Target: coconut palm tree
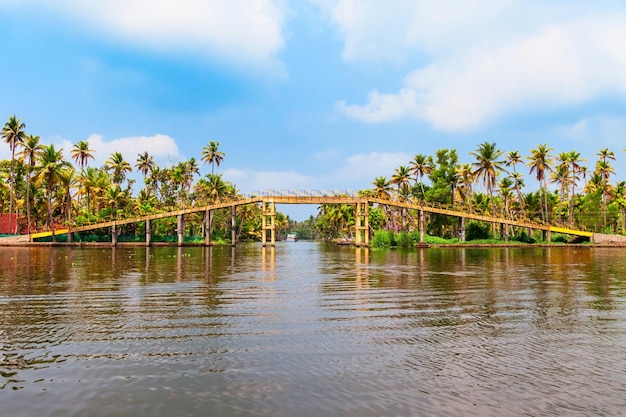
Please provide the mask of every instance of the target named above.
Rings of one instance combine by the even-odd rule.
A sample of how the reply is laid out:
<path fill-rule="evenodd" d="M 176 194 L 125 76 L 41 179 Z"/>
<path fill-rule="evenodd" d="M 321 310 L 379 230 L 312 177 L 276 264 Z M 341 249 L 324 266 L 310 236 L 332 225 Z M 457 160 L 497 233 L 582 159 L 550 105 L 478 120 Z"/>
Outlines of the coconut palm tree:
<path fill-rule="evenodd" d="M 457 179 L 457 183 L 461 186 L 459 188 L 461 191 L 463 203 L 468 203 L 468 209 L 471 214 L 472 210 L 472 203 L 473 185 L 475 178 L 472 164 L 463 164 L 460 166 L 455 168 L 456 172 Z"/>
<path fill-rule="evenodd" d="M 40 137 L 36 135 L 29 135 L 22 144 L 22 150 L 20 153 L 21 160 L 26 163 L 28 168 L 27 173 L 27 193 L 26 197 L 27 219 L 27 226 L 28 232 L 30 235 L 31 227 L 31 177 L 37 160 L 43 151 L 44 147 L 40 142 Z"/>
<path fill-rule="evenodd" d="M 147 175 L 153 171 L 156 166 L 155 162 L 152 156 L 146 151 L 143 153 L 138 155 L 135 166 L 139 172 L 143 174 L 144 178 L 144 182 L 146 181 Z"/>
<path fill-rule="evenodd" d="M 38 164 L 35 168 L 36 174 L 34 178 L 36 186 L 46 183 L 46 198 L 47 208 L 48 226 L 52 233 L 52 238 L 55 242 L 54 225 L 52 214 L 52 193 L 54 186 L 62 181 L 62 170 L 70 164 L 64 160 L 63 149 L 56 150 L 54 145 L 45 146 L 39 159 Z"/>
<path fill-rule="evenodd" d="M 411 171 L 409 167 L 404 165 L 400 165 L 395 171 L 391 178 L 391 184 L 396 184 L 398 191 L 398 195 L 402 196 L 406 196 L 409 194 L 411 177 Z"/>
<path fill-rule="evenodd" d="M 95 159 L 93 154 L 95 150 L 89 149 L 89 145 L 88 141 L 78 141 L 74 146 L 71 152 L 71 156 L 74 160 L 79 168 L 81 169 L 81 173 L 84 173 L 84 168 L 88 165 L 89 159 Z"/>
<path fill-rule="evenodd" d="M 376 177 L 372 183 L 374 186 L 374 192 L 377 198 L 386 199 L 390 199 L 390 194 L 392 190 L 390 181 L 384 176 Z"/>
<path fill-rule="evenodd" d="M 113 171 L 112 178 L 112 182 L 116 184 L 121 185 L 126 177 L 127 173 L 132 172 L 132 168 L 130 164 L 125 160 L 120 152 L 113 152 L 107 160 L 104 166 L 107 171 Z"/>
<path fill-rule="evenodd" d="M 480 144 L 475 152 L 470 152 L 470 154 L 476 158 L 476 162 L 473 164 L 474 168 L 473 174 L 477 180 L 481 179 L 488 192 L 493 206 L 493 191 L 496 185 L 496 179 L 500 172 L 507 172 L 503 166 L 506 161 L 499 159 L 503 154 L 503 151 L 499 150 L 495 143 L 483 142 L 485 143 Z M 492 212 L 495 213 L 495 209 L 492 205 Z"/>
<path fill-rule="evenodd" d="M 535 171 L 536 178 L 539 182 L 543 190 L 542 215 L 544 222 L 548 220 L 548 216 L 547 211 L 548 211 L 547 190 L 547 173 L 552 171 L 552 156 L 550 153 L 553 149 L 544 144 L 539 144 L 537 148 L 531 150 L 531 156 L 527 158 L 528 162 L 526 166 L 530 167 L 530 175 Z"/>
<path fill-rule="evenodd" d="M 601 179 L 602 201 L 603 223 L 606 232 L 606 219 L 607 203 L 608 195 L 611 189 L 609 182 L 610 175 L 615 173 L 614 169 L 606 159 L 600 159 L 596 164 L 595 174 L 597 174 Z"/>
<path fill-rule="evenodd" d="M 14 115 L 10 117 L 3 127 L 1 134 L 7 144 L 8 142 L 11 152 L 10 188 L 9 192 L 10 200 L 9 209 L 9 213 L 13 214 L 13 208 L 15 188 L 15 153 L 17 146 L 24 142 L 26 136 L 25 129 L 25 125 L 21 120 Z M 17 216 L 17 209 L 16 214 Z"/>
<path fill-rule="evenodd" d="M 211 174 L 214 174 L 214 166 L 217 164 L 218 168 L 226 155 L 225 153 L 218 150 L 220 143 L 219 141 L 210 141 L 209 145 L 205 145 L 202 149 L 202 155 L 201 160 L 205 163 L 210 163 L 212 168 Z"/>
<path fill-rule="evenodd" d="M 433 163 L 432 158 L 426 156 L 422 154 L 417 154 L 410 162 L 410 167 L 411 171 L 415 174 L 416 178 L 419 182 L 422 195 L 421 198 L 424 199 L 423 177 L 430 174 L 433 169 Z"/>
<path fill-rule="evenodd" d="M 570 175 L 571 193 L 570 197 L 569 218 L 570 227 L 573 227 L 574 210 L 575 190 L 577 182 L 580 180 L 580 174 L 584 174 L 583 167 L 579 164 L 587 159 L 582 158 L 580 153 L 576 151 L 571 151 L 566 154 L 565 160 L 569 163 L 570 167 Z"/>

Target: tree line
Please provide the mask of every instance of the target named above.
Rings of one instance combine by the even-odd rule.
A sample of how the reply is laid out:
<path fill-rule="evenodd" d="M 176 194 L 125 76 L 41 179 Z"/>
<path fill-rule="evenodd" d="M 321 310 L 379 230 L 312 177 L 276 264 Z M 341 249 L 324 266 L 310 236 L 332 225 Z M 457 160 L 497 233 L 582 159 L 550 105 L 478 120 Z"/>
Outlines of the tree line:
<path fill-rule="evenodd" d="M 166 167 L 159 166 L 147 151 L 137 155 L 135 161 L 130 162 L 118 151 L 111 153 L 102 166 L 91 166 L 95 152 L 86 141 L 76 141 L 71 150 L 71 160 L 66 160 L 63 149 L 58 149 L 52 144 L 42 144 L 39 136 L 27 133 L 25 124 L 19 117 L 11 116 L 2 128 L 1 136 L 11 149 L 11 159 L 0 161 L 0 212 L 14 214 L 19 220 L 13 233 L 27 233 L 70 225 L 83 225 L 121 217 L 151 214 L 176 210 L 182 207 L 205 205 L 237 198 L 239 193 L 234 184 L 223 179 L 222 174 L 215 172 L 215 168 L 219 168 L 226 155 L 219 148 L 221 142 L 211 141 L 201 149 L 200 162 L 211 166 L 211 172 L 201 178 L 199 162 L 194 158 Z M 259 207 L 239 207 L 238 233 L 241 238 L 260 239 L 261 233 L 260 211 Z M 213 231 L 217 240 L 228 237 L 230 224 L 229 213 L 218 211 L 214 217 Z M 161 219 L 157 223 L 155 234 L 172 234 L 175 227 L 172 219 Z M 205 233 L 201 229 L 204 225 L 200 215 L 192 215 L 187 222 L 190 233 Z M 138 193 L 133 192 L 134 180 L 127 177 L 134 169 L 144 177 Z M 280 213 L 276 220 L 279 228 L 284 227 L 290 220 Z M 131 234 L 141 232 L 132 229 L 138 225 L 128 225 L 125 232 Z"/>
<path fill-rule="evenodd" d="M 505 152 L 494 143 L 484 142 L 468 155 L 473 159 L 462 164 L 455 149 L 440 149 L 433 155 L 417 154 L 405 164 L 398 166 L 390 176 L 378 176 L 371 182 L 372 187 L 361 190 L 361 195 L 406 201 L 444 204 L 475 213 L 512 219 L 539 221 L 599 232 L 622 233 L 626 230 L 626 181 L 613 181 L 616 156 L 610 149 L 600 149 L 591 165 L 575 150 L 553 154 L 554 149 L 542 143 L 524 155 L 517 150 Z M 159 213 L 238 198 L 240 194 L 234 185 L 215 172 L 227 155 L 219 149 L 220 143 L 212 140 L 201 149 L 200 162 L 211 166 L 211 172 L 200 178 L 200 167 L 195 157 L 168 167 L 159 166 L 147 151 L 137 155 L 132 164 L 118 151 L 111 153 L 102 166 L 91 166 L 95 152 L 86 141 L 77 141 L 70 151 L 71 159 L 66 161 L 63 150 L 42 143 L 39 136 L 26 133 L 26 126 L 19 117 L 11 116 L 2 128 L 1 135 L 11 151 L 11 159 L 0 161 L 0 212 L 15 214 L 19 219 L 17 232 L 29 232 L 67 225 L 80 225 L 122 217 Z M 298 225 L 280 212 L 276 218 L 277 228 L 316 238 L 333 238 L 352 235 L 354 231 L 354 207 L 347 205 L 321 205 L 317 215 Z M 416 213 L 381 205 L 370 210 L 370 227 L 374 230 L 405 230 L 417 227 Z M 259 206 L 238 207 L 238 237 L 244 239 L 260 239 L 262 231 Z M 444 216 L 430 215 L 427 220 L 427 234 L 449 238 L 459 232 L 458 220 Z M 216 214 L 213 228 L 217 238 L 228 239 L 230 223 L 229 212 Z M 187 222 L 190 234 L 205 232 L 200 214 L 190 216 Z M 155 235 L 172 233 L 174 220 L 163 219 L 157 223 Z M 525 173 L 539 182 L 539 190 L 525 192 Z M 134 180 L 127 177 L 134 169 L 144 177 L 137 193 L 133 192 Z M 127 225 L 127 234 L 139 234 L 138 225 Z"/>

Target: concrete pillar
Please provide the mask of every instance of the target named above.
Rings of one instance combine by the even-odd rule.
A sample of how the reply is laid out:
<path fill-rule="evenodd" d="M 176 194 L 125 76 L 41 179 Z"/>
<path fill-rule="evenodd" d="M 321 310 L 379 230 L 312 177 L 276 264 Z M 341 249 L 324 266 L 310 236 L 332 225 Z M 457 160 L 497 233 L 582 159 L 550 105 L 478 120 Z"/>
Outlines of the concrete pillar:
<path fill-rule="evenodd" d="M 275 247 L 275 213 L 276 215 L 275 205 L 274 201 L 262 201 L 262 245 L 265 246 L 270 245 Z M 270 235 L 270 239 L 268 244 L 267 235 L 268 231 Z"/>
<path fill-rule="evenodd" d="M 178 242 L 178 246 L 182 246 L 184 242 L 184 234 L 185 228 L 183 215 L 181 214 L 177 216 L 177 228 Z"/>
<path fill-rule="evenodd" d="M 418 226 L 420 234 L 420 242 L 423 243 L 424 241 L 425 230 L 424 229 L 424 210 L 420 209 L 419 212 L 419 219 Z"/>
<path fill-rule="evenodd" d="M 466 238 L 466 218 L 464 217 L 460 217 L 460 224 L 459 241 L 464 242 L 465 242 Z"/>
<path fill-rule="evenodd" d="M 150 219 L 147 219 L 145 222 L 145 243 L 146 247 L 149 247 L 151 244 L 151 223 Z"/>
<path fill-rule="evenodd" d="M 355 230 L 356 234 L 355 239 L 355 246 L 369 246 L 369 220 L 368 216 L 369 212 L 369 203 L 367 200 L 363 202 L 359 202 L 356 204 L 355 223 Z"/>
<path fill-rule="evenodd" d="M 231 208 L 231 245 L 234 247 L 236 244 L 236 207 L 234 204 Z"/>
<path fill-rule="evenodd" d="M 212 226 L 212 210 L 207 209 L 205 212 L 205 246 L 210 246 L 210 238 Z"/>
<path fill-rule="evenodd" d="M 114 246 L 114 248 L 117 244 L 117 240 L 118 236 L 117 235 L 117 230 L 116 225 L 114 222 L 111 228 L 111 238 L 112 246 Z"/>

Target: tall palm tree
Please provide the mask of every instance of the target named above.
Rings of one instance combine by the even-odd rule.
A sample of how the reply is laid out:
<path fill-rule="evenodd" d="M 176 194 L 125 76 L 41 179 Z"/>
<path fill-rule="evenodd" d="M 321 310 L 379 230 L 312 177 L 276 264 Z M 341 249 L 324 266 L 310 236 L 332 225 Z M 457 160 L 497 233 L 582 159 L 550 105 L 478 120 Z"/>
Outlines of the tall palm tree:
<path fill-rule="evenodd" d="M 374 192 L 377 198 L 386 199 L 390 199 L 390 194 L 392 190 L 390 181 L 384 176 L 376 177 L 372 183 L 374 186 Z"/>
<path fill-rule="evenodd" d="M 555 169 L 551 172 L 550 177 L 550 182 L 555 183 L 559 185 L 559 199 L 561 204 L 564 204 L 568 193 L 570 181 L 570 165 L 567 159 L 567 153 L 561 153 L 557 159 L 558 164 Z M 561 210 L 559 210 L 559 221 L 561 221 Z"/>
<path fill-rule="evenodd" d="M 146 181 L 147 175 L 153 171 L 156 166 L 155 162 L 152 156 L 145 150 L 143 154 L 138 154 L 137 162 L 135 165 L 138 171 L 142 173 L 144 177 L 144 182 Z"/>
<path fill-rule="evenodd" d="M 493 193 L 496 183 L 496 178 L 500 172 L 507 172 L 503 166 L 505 162 L 499 158 L 503 155 L 503 151 L 499 150 L 495 143 L 483 142 L 485 143 L 480 144 L 475 152 L 470 152 L 470 154 L 476 158 L 476 162 L 473 164 L 474 168 L 474 174 L 476 179 L 482 179 L 484 185 L 489 193 L 490 198 L 492 201 L 492 210 L 495 215 L 495 209 L 493 206 Z"/>
<path fill-rule="evenodd" d="M 609 182 L 610 175 L 615 173 L 614 169 L 606 159 L 600 159 L 596 164 L 595 174 L 596 174 L 601 178 L 602 202 L 603 221 L 604 229 L 604 234 L 606 231 L 606 216 L 608 195 L 611 188 Z"/>
<path fill-rule="evenodd" d="M 43 151 L 44 147 L 40 142 L 40 137 L 36 135 L 29 135 L 22 144 L 22 150 L 20 153 L 20 159 L 26 163 L 28 168 L 27 175 L 27 193 L 26 197 L 27 217 L 27 226 L 28 232 L 30 235 L 31 227 L 31 176 L 37 160 Z"/>
<path fill-rule="evenodd" d="M 36 174 L 34 178 L 36 185 L 39 186 L 44 182 L 46 185 L 46 196 L 47 208 L 48 226 L 52 233 L 52 238 L 55 242 L 54 225 L 52 214 L 52 193 L 54 186 L 62 181 L 62 170 L 70 164 L 64 161 L 63 149 L 56 150 L 53 144 L 44 147 L 37 166 L 35 168 Z"/>
<path fill-rule="evenodd" d="M 88 141 L 78 141 L 74 146 L 71 152 L 71 156 L 74 160 L 79 168 L 81 169 L 81 173 L 84 173 L 84 170 L 88 163 L 90 159 L 95 159 L 93 154 L 95 150 L 89 149 L 89 145 Z"/>
<path fill-rule="evenodd" d="M 132 168 L 130 164 L 125 160 L 120 152 L 113 152 L 110 156 L 105 163 L 105 168 L 109 171 L 113 171 L 112 177 L 112 181 L 116 184 L 121 185 L 125 179 L 127 173 L 132 172 Z"/>
<path fill-rule="evenodd" d="M 531 156 L 527 158 L 528 160 L 527 166 L 530 166 L 530 175 L 535 171 L 537 181 L 539 181 L 540 185 L 543 189 L 543 203 L 541 204 L 542 208 L 542 215 L 544 222 L 548 220 L 547 183 L 547 173 L 552 171 L 552 156 L 550 153 L 553 149 L 544 144 L 539 144 L 537 148 L 531 150 Z"/>
<path fill-rule="evenodd" d="M 471 214 L 472 210 L 472 199 L 473 189 L 472 185 L 475 179 L 475 177 L 472 164 L 463 164 L 460 166 L 455 168 L 457 179 L 457 183 L 461 186 L 459 187 L 462 191 L 462 201 L 468 203 L 468 209 Z"/>
<path fill-rule="evenodd" d="M 11 152 L 10 188 L 9 193 L 10 198 L 9 213 L 13 214 L 13 207 L 15 188 L 15 151 L 18 145 L 24 142 L 26 136 L 25 129 L 25 125 L 21 120 L 14 115 L 14 116 L 9 117 L 9 119 L 2 128 L 2 136 L 9 145 Z M 17 209 L 16 214 L 17 216 Z M 16 226 L 17 228 L 17 221 Z"/>
<path fill-rule="evenodd" d="M 218 150 L 220 143 L 219 141 L 210 141 L 209 145 L 205 145 L 202 149 L 202 155 L 201 160 L 205 163 L 210 163 L 212 168 L 211 174 L 214 174 L 214 166 L 217 164 L 218 168 L 226 155 L 225 153 Z"/>
<path fill-rule="evenodd" d="M 419 182 L 422 195 L 421 198 L 424 199 L 423 176 L 428 175 L 432 172 L 433 168 L 433 163 L 432 158 L 426 156 L 422 154 L 417 154 L 410 162 L 410 168 L 412 172 L 416 175 L 416 178 Z"/>
<path fill-rule="evenodd" d="M 577 182 L 580 180 L 580 174 L 584 174 L 582 167 L 579 163 L 586 161 L 586 159 L 582 158 L 580 153 L 574 150 L 567 153 L 565 160 L 569 163 L 570 167 L 570 176 L 571 192 L 570 196 L 569 219 L 570 227 L 573 227 L 574 210 L 575 190 Z"/>
<path fill-rule="evenodd" d="M 400 165 L 395 171 L 391 178 L 391 183 L 397 186 L 399 196 L 406 196 L 409 194 L 411 177 L 411 171 L 409 167 L 404 165 Z"/>

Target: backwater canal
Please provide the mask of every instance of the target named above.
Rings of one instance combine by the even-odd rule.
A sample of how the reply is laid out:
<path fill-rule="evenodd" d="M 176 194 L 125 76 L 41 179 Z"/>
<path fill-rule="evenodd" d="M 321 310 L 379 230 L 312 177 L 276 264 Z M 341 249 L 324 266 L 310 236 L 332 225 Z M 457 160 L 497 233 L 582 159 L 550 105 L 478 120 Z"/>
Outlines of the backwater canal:
<path fill-rule="evenodd" d="M 405 251 L 373 251 L 301 241 L 264 249 L 258 244 L 223 247 L 86 248 L 36 247 L 0 248 L 0 415 L 8 417 L 87 416 L 500 416 L 626 416 L 626 251 L 622 248 L 435 248 Z"/>

